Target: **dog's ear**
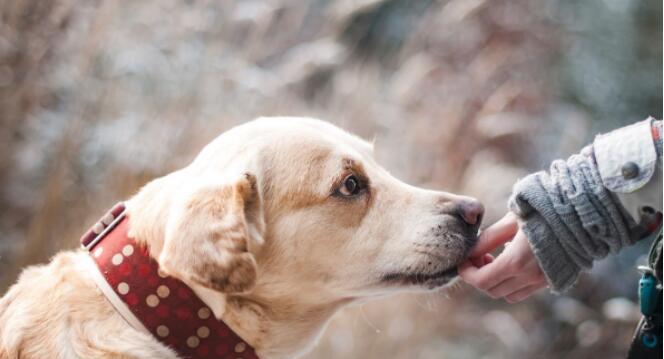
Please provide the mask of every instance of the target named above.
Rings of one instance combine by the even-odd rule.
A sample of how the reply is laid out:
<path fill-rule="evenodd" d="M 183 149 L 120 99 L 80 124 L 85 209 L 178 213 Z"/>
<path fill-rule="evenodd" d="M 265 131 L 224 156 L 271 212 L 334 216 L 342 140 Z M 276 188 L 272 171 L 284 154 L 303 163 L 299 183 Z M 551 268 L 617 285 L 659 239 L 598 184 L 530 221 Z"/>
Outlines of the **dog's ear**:
<path fill-rule="evenodd" d="M 200 185 L 178 198 L 173 205 L 167 222 L 164 245 L 159 257 L 159 262 L 162 269 L 167 274 L 225 293 L 237 293 L 249 291 L 255 285 L 257 274 L 256 260 L 250 251 L 252 243 L 256 243 L 256 236 L 262 235 L 263 227 L 262 205 L 260 195 L 257 189 L 255 175 L 245 174 L 230 182 L 222 184 L 217 183 Z"/>

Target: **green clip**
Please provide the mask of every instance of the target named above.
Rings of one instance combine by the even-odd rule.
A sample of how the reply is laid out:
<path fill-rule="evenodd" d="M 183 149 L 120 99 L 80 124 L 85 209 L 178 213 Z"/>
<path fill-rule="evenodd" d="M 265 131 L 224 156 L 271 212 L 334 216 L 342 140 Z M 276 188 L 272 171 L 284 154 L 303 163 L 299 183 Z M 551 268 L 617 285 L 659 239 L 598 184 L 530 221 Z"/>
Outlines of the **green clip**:
<path fill-rule="evenodd" d="M 656 279 L 650 271 L 644 271 L 644 272 L 639 282 L 639 290 L 640 308 L 643 315 L 647 317 L 651 316 L 655 313 L 658 302 L 659 292 L 657 289 L 657 283 Z"/>

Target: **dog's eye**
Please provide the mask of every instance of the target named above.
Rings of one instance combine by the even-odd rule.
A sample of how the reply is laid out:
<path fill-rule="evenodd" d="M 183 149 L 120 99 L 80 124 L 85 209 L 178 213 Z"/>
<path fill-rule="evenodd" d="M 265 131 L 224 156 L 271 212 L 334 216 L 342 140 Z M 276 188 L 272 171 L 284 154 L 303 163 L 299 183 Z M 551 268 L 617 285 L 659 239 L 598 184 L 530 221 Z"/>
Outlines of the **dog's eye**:
<path fill-rule="evenodd" d="M 361 187 L 361 183 L 359 179 L 354 175 L 349 175 L 351 176 L 346 177 L 339 191 L 341 195 L 348 196 L 353 196 L 358 194 L 362 188 Z"/>

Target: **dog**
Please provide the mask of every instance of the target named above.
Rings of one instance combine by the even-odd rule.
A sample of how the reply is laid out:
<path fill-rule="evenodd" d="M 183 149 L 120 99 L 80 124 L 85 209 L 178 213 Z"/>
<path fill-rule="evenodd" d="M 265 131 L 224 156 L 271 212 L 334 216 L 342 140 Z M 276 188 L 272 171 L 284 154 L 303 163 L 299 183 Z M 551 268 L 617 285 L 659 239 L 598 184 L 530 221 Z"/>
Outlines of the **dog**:
<path fill-rule="evenodd" d="M 227 131 L 208 144 L 189 166 L 148 183 L 126 203 L 130 237 L 143 246 L 165 275 L 183 281 L 211 310 L 212 314 L 252 347 L 260 358 L 294 358 L 311 350 L 332 316 L 344 306 L 391 293 L 438 289 L 455 280 L 457 265 L 465 260 L 476 239 L 484 207 L 474 198 L 418 188 L 399 181 L 377 164 L 372 155 L 373 145 L 326 122 L 307 118 L 259 118 Z M 154 336 L 130 325 L 107 300 L 92 276 L 88 252 L 81 250 L 58 253 L 47 265 L 28 267 L 0 301 L 0 358 L 177 358 L 182 356 Z"/>

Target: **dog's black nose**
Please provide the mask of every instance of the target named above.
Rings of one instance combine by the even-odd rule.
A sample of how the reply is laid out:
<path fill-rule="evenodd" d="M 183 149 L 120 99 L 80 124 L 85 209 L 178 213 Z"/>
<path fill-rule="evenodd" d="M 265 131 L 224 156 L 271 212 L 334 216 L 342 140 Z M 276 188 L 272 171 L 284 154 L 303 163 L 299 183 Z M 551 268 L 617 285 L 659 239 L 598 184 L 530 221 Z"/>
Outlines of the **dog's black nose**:
<path fill-rule="evenodd" d="M 468 198 L 470 199 L 464 199 L 458 203 L 456 210 L 460 218 L 469 225 L 473 227 L 479 227 L 484 213 L 484 206 L 477 200 Z"/>

